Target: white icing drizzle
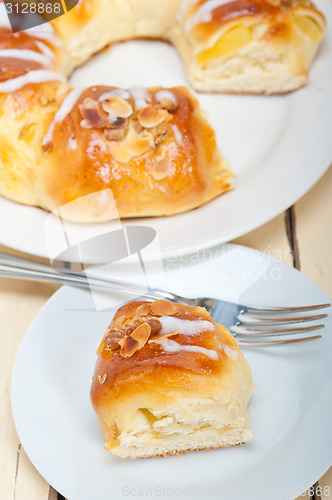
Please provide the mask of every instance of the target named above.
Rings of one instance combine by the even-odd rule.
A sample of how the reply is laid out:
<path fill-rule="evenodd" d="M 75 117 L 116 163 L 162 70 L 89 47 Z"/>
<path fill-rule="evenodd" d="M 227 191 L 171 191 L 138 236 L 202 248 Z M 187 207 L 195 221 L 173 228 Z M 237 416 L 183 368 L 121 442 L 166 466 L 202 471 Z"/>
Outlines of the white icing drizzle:
<path fill-rule="evenodd" d="M 223 352 L 231 359 L 234 361 L 236 361 L 238 358 L 238 352 L 234 349 L 233 349 L 226 344 L 222 344 L 221 349 L 222 347 Z"/>
<path fill-rule="evenodd" d="M 172 131 L 173 129 L 174 136 L 176 141 L 179 146 L 183 146 L 183 138 L 181 133 L 177 125 L 171 125 Z"/>
<path fill-rule="evenodd" d="M 140 85 L 136 85 L 129 88 L 128 90 L 133 97 L 135 101 L 135 107 L 138 109 L 143 109 L 143 108 L 148 106 L 148 102 L 152 99 L 148 92 L 146 88 Z"/>
<path fill-rule="evenodd" d="M 45 55 L 32 50 L 20 49 L 0 49 L 0 58 L 12 58 L 24 60 L 34 61 L 39 63 L 47 67 L 50 67 L 50 62 L 49 58 Z"/>
<path fill-rule="evenodd" d="M 158 102 L 160 102 L 164 99 L 168 99 L 172 101 L 174 103 L 172 104 L 177 104 L 177 100 L 175 95 L 171 92 L 167 90 L 161 90 L 157 92 L 156 96 L 155 96 Z"/>
<path fill-rule="evenodd" d="M 162 330 L 160 332 L 161 335 L 170 333 L 178 330 L 181 334 L 190 336 L 205 332 L 206 331 L 215 331 L 215 327 L 213 323 L 208 321 L 202 320 L 193 320 L 182 319 L 171 316 L 163 316 L 159 318 L 159 320 L 162 326 Z"/>
<path fill-rule="evenodd" d="M 180 351 L 193 352 L 200 353 L 209 357 L 214 360 L 219 360 L 217 352 L 213 350 L 207 349 L 203 347 L 191 345 L 182 345 L 170 339 L 164 338 L 157 342 L 162 346 L 162 347 L 165 352 L 175 353 Z"/>
<path fill-rule="evenodd" d="M 7 93 L 14 92 L 28 84 L 39 83 L 56 80 L 59 81 L 65 81 L 62 76 L 54 72 L 46 70 L 32 70 L 24 75 L 8 80 L 4 82 L 0 82 L 0 93 Z"/>
<path fill-rule="evenodd" d="M 71 136 L 71 138 L 69 138 L 68 143 L 68 149 L 74 150 L 77 149 L 77 142 L 75 138 L 74 140 Z"/>
<path fill-rule="evenodd" d="M 4 2 L 0 3 L 0 27 L 3 27 L 11 29 L 11 27 L 8 16 L 5 6 Z"/>
<path fill-rule="evenodd" d="M 63 44 L 60 38 L 57 34 L 53 26 L 49 23 L 45 23 L 38 26 L 33 27 L 25 30 L 24 31 L 27 35 L 40 39 L 48 41 L 48 42 L 57 47 L 59 47 Z"/>
<path fill-rule="evenodd" d="M 213 11 L 219 7 L 229 2 L 229 0 L 208 0 L 200 6 L 196 12 L 189 17 L 185 24 L 185 29 L 187 33 L 191 31 L 194 27 L 200 24 L 204 24 L 209 23 L 212 19 Z"/>
<path fill-rule="evenodd" d="M 131 97 L 130 96 L 129 92 L 123 89 L 118 88 L 104 93 L 99 97 L 99 101 L 103 101 L 108 99 L 110 97 L 116 96 L 121 98 L 125 100 L 127 100 Z"/>
<path fill-rule="evenodd" d="M 42 140 L 42 145 L 44 146 L 52 141 L 53 134 L 54 130 L 56 124 L 62 122 L 72 109 L 81 95 L 84 89 L 80 88 L 74 88 L 66 97 L 62 103 L 60 107 L 56 113 L 52 121 L 46 134 Z"/>

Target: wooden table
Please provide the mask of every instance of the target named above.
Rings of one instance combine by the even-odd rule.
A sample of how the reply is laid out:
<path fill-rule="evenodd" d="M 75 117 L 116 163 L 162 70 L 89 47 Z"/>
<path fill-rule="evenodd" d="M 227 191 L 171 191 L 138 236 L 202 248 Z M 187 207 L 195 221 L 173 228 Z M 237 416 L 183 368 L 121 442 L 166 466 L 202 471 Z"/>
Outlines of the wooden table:
<path fill-rule="evenodd" d="M 0 335 L 1 339 L 0 362 L 1 371 L 0 388 L 0 500 L 59 500 L 64 498 L 50 487 L 34 468 L 27 457 L 18 439 L 13 423 L 10 406 L 10 381 L 13 364 L 19 345 L 28 326 L 43 305 L 56 289 L 54 285 L 38 284 L 7 279 L 0 279 Z M 294 206 L 264 226 L 236 240 L 235 242 L 263 251 L 294 266 L 300 270 L 332 297 L 332 169 L 330 169 L 316 186 Z M 313 499 L 332 500 L 332 468 L 318 482 L 311 492 L 306 492 L 301 498 L 306 500 Z M 0 247 L 1 251 L 11 252 L 8 248 Z"/>

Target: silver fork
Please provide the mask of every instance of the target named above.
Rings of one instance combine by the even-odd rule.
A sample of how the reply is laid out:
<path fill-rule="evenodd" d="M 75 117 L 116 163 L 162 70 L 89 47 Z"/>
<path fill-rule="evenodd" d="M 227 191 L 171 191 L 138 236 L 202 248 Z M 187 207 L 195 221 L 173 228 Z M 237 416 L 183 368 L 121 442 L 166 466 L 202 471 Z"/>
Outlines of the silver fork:
<path fill-rule="evenodd" d="M 251 346 L 266 346 L 307 341 L 321 338 L 321 335 L 286 339 L 273 340 L 268 338 L 272 336 L 281 337 L 294 334 L 310 333 L 319 329 L 324 328 L 324 324 L 316 324 L 308 326 L 290 327 L 288 325 L 324 319 L 328 314 L 304 315 L 300 314 L 329 307 L 330 303 L 298 307 L 265 307 L 247 306 L 209 297 L 187 298 L 162 289 L 145 287 L 141 285 L 88 275 L 84 271 L 75 271 L 65 268 L 46 265 L 22 258 L 0 253 L 0 276 L 12 277 L 37 281 L 45 281 L 86 288 L 103 289 L 133 293 L 139 296 L 154 299 L 163 299 L 191 306 L 198 306 L 205 307 L 215 321 L 220 323 L 230 330 L 240 344 Z M 247 340 L 251 337 L 256 337 L 256 340 Z M 276 325 L 282 326 L 275 329 Z"/>

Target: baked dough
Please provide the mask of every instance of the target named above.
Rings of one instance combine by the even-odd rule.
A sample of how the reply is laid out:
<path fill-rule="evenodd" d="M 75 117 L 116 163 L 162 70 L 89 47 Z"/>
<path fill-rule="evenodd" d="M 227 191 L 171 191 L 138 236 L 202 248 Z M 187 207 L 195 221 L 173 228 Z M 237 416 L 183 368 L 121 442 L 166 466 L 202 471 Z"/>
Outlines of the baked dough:
<path fill-rule="evenodd" d="M 110 87 L 72 88 L 66 84 L 62 75 L 68 75 L 74 66 L 107 42 L 104 36 L 112 31 L 108 25 L 97 28 L 95 23 L 100 22 L 99 9 L 104 2 L 96 3 L 96 12 L 87 19 L 97 38 L 93 41 L 82 25 L 86 20 L 88 2 L 83 1 L 74 17 L 69 13 L 56 23 L 56 30 L 48 24 L 44 30 L 38 28 L 13 34 L 8 27 L 0 27 L 0 62 L 2 69 L 0 78 L 0 194 L 18 202 L 41 207 L 60 214 L 63 218 L 77 222 L 92 222 L 105 221 L 120 217 L 162 216 L 171 215 L 198 207 L 233 187 L 233 176 L 227 162 L 221 155 L 216 144 L 215 133 L 200 110 L 198 102 L 186 87 L 178 87 L 170 89 L 134 87 L 127 90 Z M 75 16 L 81 21 L 76 25 Z"/>
<path fill-rule="evenodd" d="M 0 3 L 0 194 L 12 200 L 54 211 L 60 208 L 62 217 L 79 222 L 97 222 L 119 217 L 158 216 L 175 214 L 200 206 L 233 187 L 233 177 L 228 164 L 217 148 L 214 132 L 200 111 L 197 101 L 186 88 L 144 90 L 136 87 L 128 91 L 100 86 L 84 89 L 72 89 L 64 80 L 75 68 L 108 44 L 135 37 L 159 38 L 171 41 L 179 50 L 185 62 L 190 80 L 196 89 L 210 91 L 267 93 L 292 91 L 305 83 L 309 65 L 323 36 L 325 19 L 310 2 L 285 2 L 258 0 L 238 0 L 228 3 L 218 0 L 82 0 L 70 12 L 48 24 L 13 34 L 10 28 L 4 4 Z"/>
<path fill-rule="evenodd" d="M 304 0 L 235 0 L 229 3 L 222 0 L 184 0 L 182 15 L 187 36 L 178 38 L 178 45 L 186 64 L 190 80 L 196 90 L 234 93 L 269 94 L 282 94 L 302 87 L 307 81 L 309 68 L 324 36 L 326 25 L 324 17 L 310 1 Z"/>
<path fill-rule="evenodd" d="M 163 456 L 196 450 L 217 448 L 246 443 L 254 437 L 248 426 L 247 405 L 254 387 L 250 369 L 235 339 L 224 327 L 214 322 L 204 308 L 175 304 L 162 300 L 151 302 L 136 302 L 125 305 L 118 310 L 106 333 L 97 353 L 98 357 L 91 388 L 91 400 L 106 440 L 105 450 L 124 458 Z"/>

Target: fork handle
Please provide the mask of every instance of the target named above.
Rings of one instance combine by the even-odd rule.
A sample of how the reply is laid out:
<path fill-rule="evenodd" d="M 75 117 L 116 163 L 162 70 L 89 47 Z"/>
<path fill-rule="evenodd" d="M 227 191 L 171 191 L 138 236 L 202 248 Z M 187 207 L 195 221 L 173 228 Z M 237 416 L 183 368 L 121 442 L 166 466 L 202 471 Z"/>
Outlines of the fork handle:
<path fill-rule="evenodd" d="M 163 299 L 175 302 L 183 302 L 189 305 L 193 305 L 195 301 L 191 299 L 186 299 L 170 292 L 161 289 L 148 287 L 123 281 L 116 280 L 89 275 L 83 272 L 73 271 L 69 269 L 54 267 L 18 257 L 14 257 L 0 252 L 0 276 L 25 279 L 27 280 L 59 283 L 66 285 L 104 290 L 111 290 L 132 293 L 136 295 L 156 299 Z"/>

